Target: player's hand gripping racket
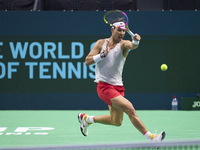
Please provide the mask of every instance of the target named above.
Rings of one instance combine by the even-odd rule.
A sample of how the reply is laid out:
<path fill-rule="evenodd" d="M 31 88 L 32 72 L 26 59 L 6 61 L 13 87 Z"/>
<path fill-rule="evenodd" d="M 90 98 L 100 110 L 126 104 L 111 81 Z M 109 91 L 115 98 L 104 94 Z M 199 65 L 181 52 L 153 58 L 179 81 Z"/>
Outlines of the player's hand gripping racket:
<path fill-rule="evenodd" d="M 115 27 L 120 28 L 127 31 L 130 36 L 134 38 L 135 39 L 134 40 L 138 41 L 133 37 L 135 37 L 135 34 L 131 32 L 128 26 L 128 20 L 129 22 L 128 17 L 123 11 L 117 10 L 112 10 L 108 11 L 104 16 L 104 19 L 105 23 L 111 25 L 109 26 L 113 26 L 113 23 L 117 21 L 120 21 L 125 23 L 125 27 L 124 25 L 115 26 Z"/>

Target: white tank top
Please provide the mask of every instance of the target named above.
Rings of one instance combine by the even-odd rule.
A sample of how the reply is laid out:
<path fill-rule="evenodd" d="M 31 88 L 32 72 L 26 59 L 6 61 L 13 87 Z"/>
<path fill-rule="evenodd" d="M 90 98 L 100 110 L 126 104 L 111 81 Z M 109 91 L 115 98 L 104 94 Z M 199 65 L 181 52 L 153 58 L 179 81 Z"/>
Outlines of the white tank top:
<path fill-rule="evenodd" d="M 95 69 L 95 81 L 93 82 L 97 82 L 102 81 L 112 85 L 118 85 L 122 86 L 123 85 L 122 76 L 123 69 L 125 62 L 126 59 L 123 56 L 122 51 L 120 47 L 120 41 L 115 47 L 115 48 L 110 50 L 107 56 L 103 58 L 104 59 L 100 61 L 96 64 Z M 107 41 L 105 40 L 104 44 L 103 44 L 101 52 L 102 52 L 106 49 Z"/>

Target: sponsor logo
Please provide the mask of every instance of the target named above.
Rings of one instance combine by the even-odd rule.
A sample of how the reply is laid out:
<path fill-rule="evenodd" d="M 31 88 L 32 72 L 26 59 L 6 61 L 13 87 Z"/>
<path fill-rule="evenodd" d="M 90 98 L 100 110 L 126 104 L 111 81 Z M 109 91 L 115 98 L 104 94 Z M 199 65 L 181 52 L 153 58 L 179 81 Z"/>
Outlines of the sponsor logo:
<path fill-rule="evenodd" d="M 54 130 L 54 128 L 52 127 L 17 127 L 15 131 L 14 129 L 14 132 L 5 132 L 7 131 L 7 127 L 0 127 L 0 135 L 48 135 L 48 131 L 50 130 Z"/>
<path fill-rule="evenodd" d="M 194 104 L 192 106 L 193 108 L 200 107 L 200 101 L 194 101 Z"/>

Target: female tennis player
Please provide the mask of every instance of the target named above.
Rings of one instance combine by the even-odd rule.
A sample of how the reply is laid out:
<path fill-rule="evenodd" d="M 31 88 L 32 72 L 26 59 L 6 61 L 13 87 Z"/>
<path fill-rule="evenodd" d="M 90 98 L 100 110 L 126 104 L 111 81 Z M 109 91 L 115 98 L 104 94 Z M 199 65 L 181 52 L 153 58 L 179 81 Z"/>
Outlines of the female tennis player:
<path fill-rule="evenodd" d="M 127 40 L 123 40 L 126 30 L 122 28 L 116 28 L 116 26 L 120 26 L 125 25 L 124 22 L 118 21 L 112 24 L 114 25 L 111 28 L 111 34 L 110 38 L 104 39 L 99 39 L 95 44 L 93 48 L 86 57 L 85 62 L 86 66 L 96 63 L 95 74 L 96 75 L 95 80 L 97 84 L 97 92 L 99 96 L 109 107 L 110 115 L 94 116 L 90 116 L 86 114 L 82 113 L 78 114 L 78 119 L 80 123 L 81 132 L 84 136 L 88 136 L 88 128 L 90 124 L 94 123 L 98 123 L 117 126 L 121 126 L 123 118 L 123 114 L 126 113 L 129 117 L 133 125 L 148 139 L 153 142 L 161 142 L 165 136 L 165 132 L 161 132 L 160 134 L 156 135 L 153 134 L 148 131 L 143 123 L 138 116 L 131 102 L 124 97 L 125 88 L 124 90 L 122 79 L 122 73 L 125 61 L 129 52 L 129 48 L 131 50 L 135 49 L 139 46 L 139 42 L 141 39 L 140 35 L 136 34 L 134 38 L 132 36 L 132 41 Z"/>

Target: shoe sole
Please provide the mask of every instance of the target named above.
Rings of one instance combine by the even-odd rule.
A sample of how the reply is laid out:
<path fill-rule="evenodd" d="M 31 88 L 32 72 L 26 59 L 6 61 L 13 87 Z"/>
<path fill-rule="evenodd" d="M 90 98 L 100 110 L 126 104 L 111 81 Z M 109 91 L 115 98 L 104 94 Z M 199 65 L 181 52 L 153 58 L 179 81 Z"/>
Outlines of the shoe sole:
<path fill-rule="evenodd" d="M 83 135 L 86 136 L 88 135 L 85 135 L 82 128 L 80 126 L 80 129 Z"/>
<path fill-rule="evenodd" d="M 160 134 L 162 135 L 161 142 L 165 137 L 166 133 L 164 131 Z"/>
<path fill-rule="evenodd" d="M 163 131 L 161 134 L 162 135 L 161 142 L 162 142 L 166 135 L 167 134 Z M 159 147 L 156 147 L 156 149 L 159 149 Z"/>
<path fill-rule="evenodd" d="M 78 115 L 78 120 L 80 124 L 81 122 L 80 114 L 81 114 L 80 112 Z"/>
<path fill-rule="evenodd" d="M 80 124 L 81 122 L 81 118 L 80 117 L 81 113 L 78 114 L 78 120 Z M 81 132 L 84 136 L 88 136 L 86 135 L 85 135 L 82 128 L 80 127 Z"/>

